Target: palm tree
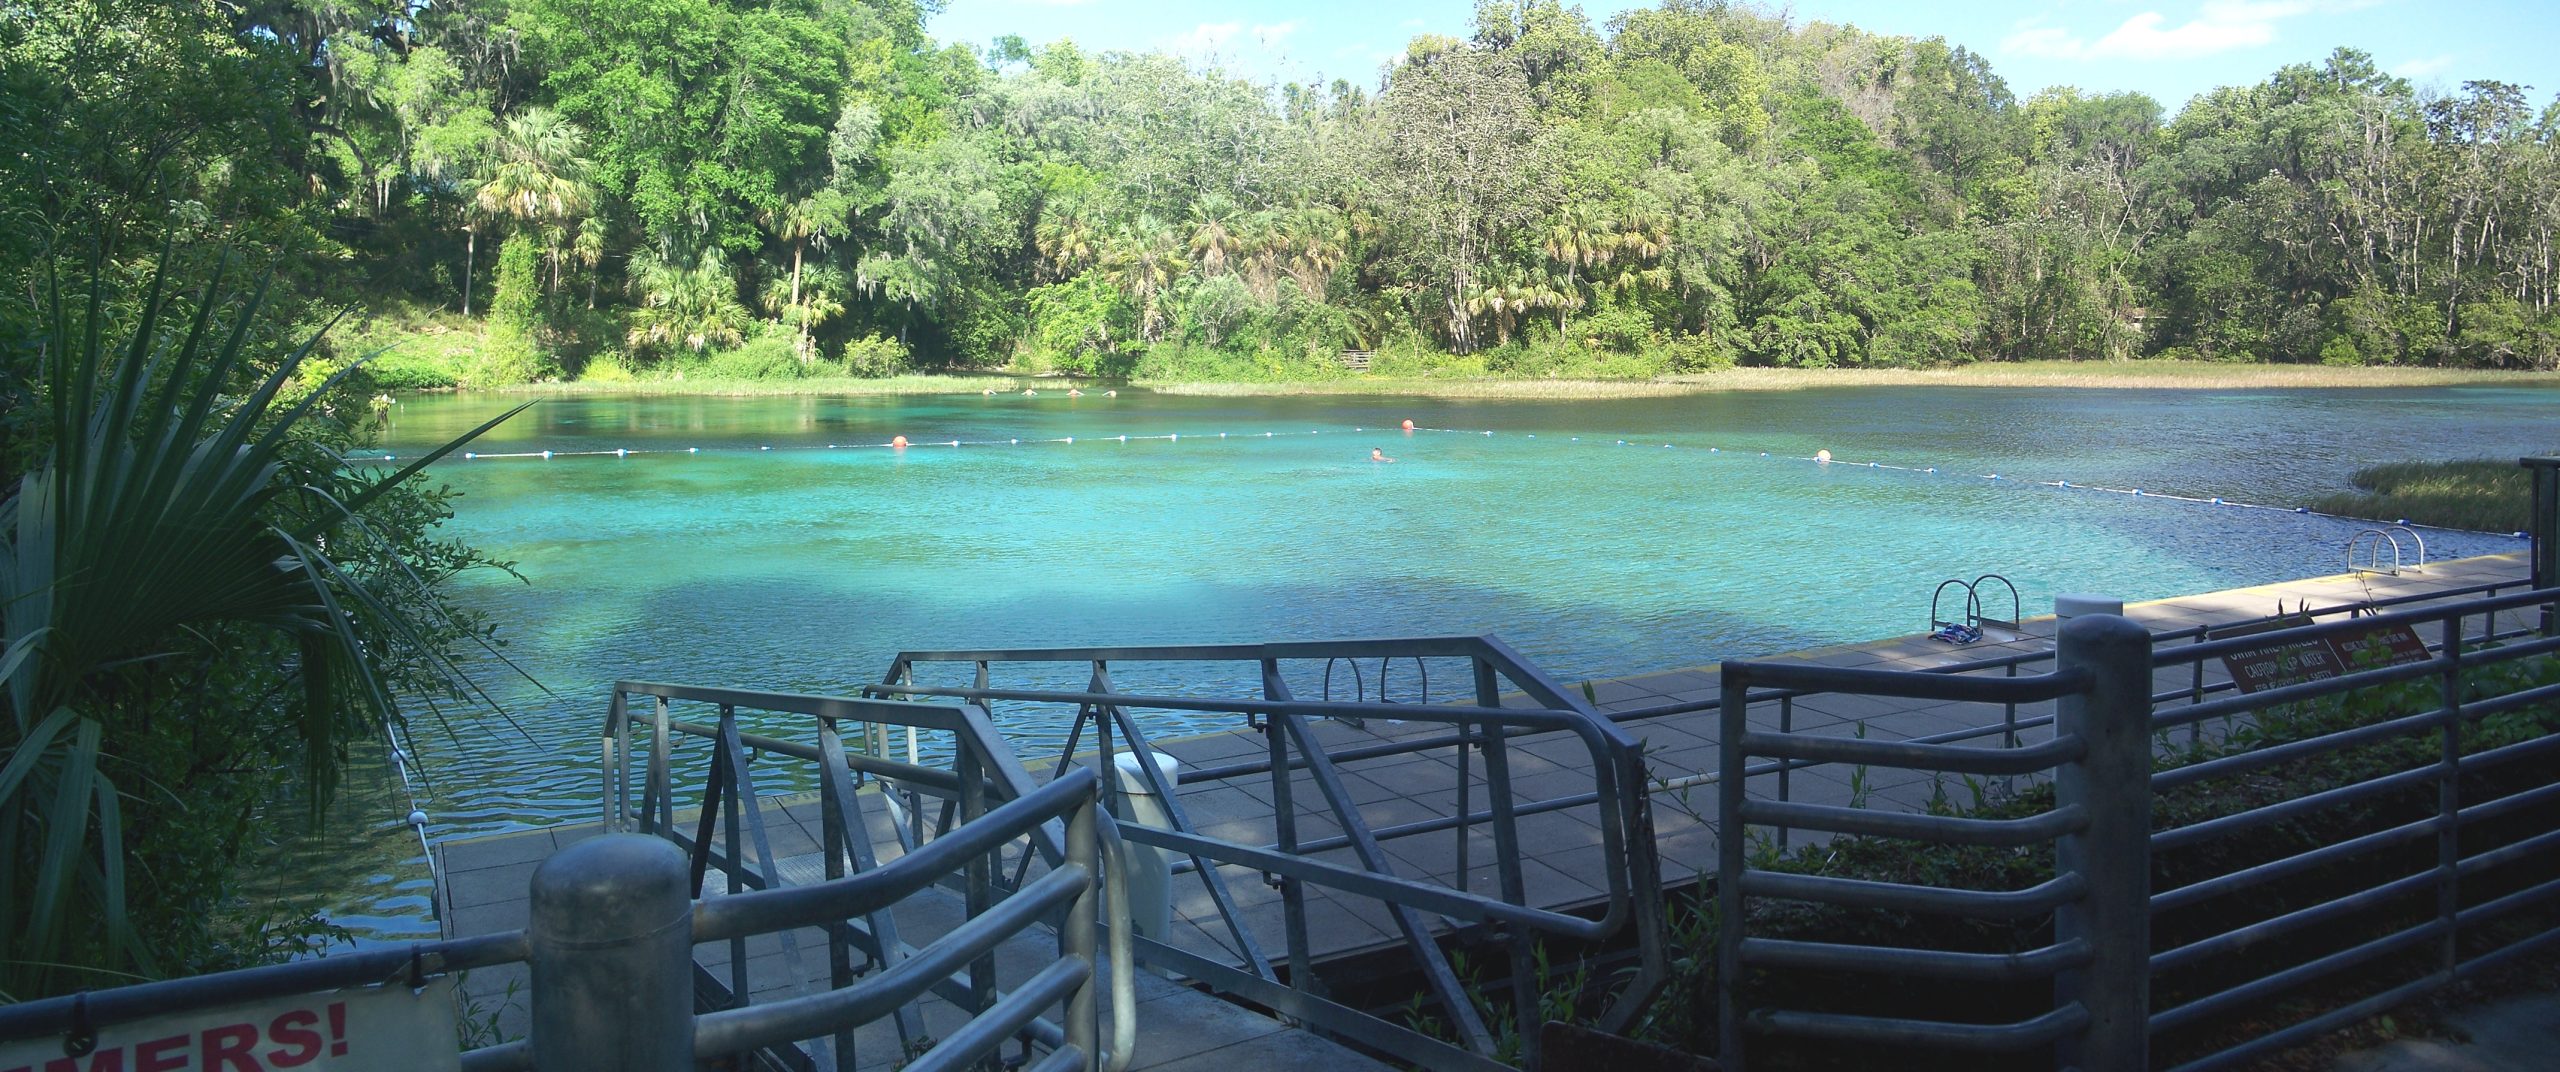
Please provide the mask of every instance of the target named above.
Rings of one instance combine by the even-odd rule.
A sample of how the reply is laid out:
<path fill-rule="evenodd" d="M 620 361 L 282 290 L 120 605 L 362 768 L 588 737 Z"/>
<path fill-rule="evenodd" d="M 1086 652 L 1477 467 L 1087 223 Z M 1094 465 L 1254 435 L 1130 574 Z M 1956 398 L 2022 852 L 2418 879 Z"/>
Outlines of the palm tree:
<path fill-rule="evenodd" d="M 491 143 L 491 167 L 474 195 L 473 205 L 481 215 L 512 222 L 516 227 L 564 223 L 586 213 L 592 196 L 584 177 L 590 165 L 581 155 L 586 137 L 581 128 L 547 108 L 531 108 L 509 118 Z M 469 314 L 470 281 L 476 256 L 477 227 L 468 227 L 463 313 Z"/>
<path fill-rule="evenodd" d="M 1243 250 L 1243 242 L 1237 233 L 1239 214 L 1232 200 L 1221 194 L 1212 193 L 1199 198 L 1190 207 L 1191 226 L 1188 242 L 1191 255 L 1200 265 L 1204 275 L 1218 275 Z"/>
<path fill-rule="evenodd" d="M 632 283 L 643 304 L 634 314 L 628 340 L 634 347 L 680 344 L 696 352 L 715 345 L 734 345 L 742 341 L 749 314 L 737 301 L 735 280 L 722 253 L 715 247 L 704 250 L 690 263 L 651 256 L 636 259 Z"/>
<path fill-rule="evenodd" d="M 231 330 L 213 323 L 226 306 L 218 271 L 189 315 L 165 297 L 167 253 L 124 348 L 111 353 L 93 328 L 76 332 L 58 294 L 52 304 L 46 382 L 51 451 L 0 500 L 0 617 L 7 631 L 0 692 L 15 738 L 0 774 L 0 992 L 23 999 L 85 981 L 70 972 L 151 973 L 156 965 L 127 916 L 125 800 L 146 800 L 145 719 L 135 713 L 136 695 L 241 672 L 231 661 L 289 651 L 279 684 L 300 684 L 298 700 L 252 700 L 246 710 L 207 705 L 196 717 L 247 721 L 290 713 L 290 723 L 263 733 L 299 762 L 315 803 L 328 798 L 349 739 L 403 719 L 389 683 L 397 665 L 421 666 L 449 688 L 468 684 L 434 637 L 447 627 L 428 581 L 409 569 L 406 554 L 365 520 L 374 504 L 421 469 L 525 408 L 521 405 L 385 477 L 356 472 L 313 431 L 350 367 L 298 398 L 295 386 L 319 336 L 268 362 L 249 345 L 266 288 L 239 306 Z M 89 310 L 97 311 L 106 284 L 93 281 Z"/>
<path fill-rule="evenodd" d="M 778 239 L 792 246 L 789 307 L 804 310 L 798 318 L 795 351 L 804 362 L 810 360 L 809 339 L 810 326 L 801 297 L 804 251 L 813 242 L 823 252 L 828 240 L 846 234 L 847 203 L 841 194 L 832 189 L 825 189 L 808 197 L 784 203 L 768 215 L 768 222 Z"/>
<path fill-rule="evenodd" d="M 1550 259 L 1565 266 L 1564 288 L 1568 290 L 1577 290 L 1579 270 L 1606 265 L 1619 243 L 1619 226 L 1589 202 L 1574 202 L 1566 206 L 1551 226 L 1544 243 L 1544 250 Z M 1559 306 L 1558 329 L 1564 329 L 1564 316 Z"/>
<path fill-rule="evenodd" d="M 1302 207 L 1291 214 L 1288 230 L 1291 240 L 1286 265 L 1302 292 L 1309 298 L 1321 301 L 1326 295 L 1326 281 L 1347 256 L 1356 225 L 1354 220 L 1332 207 L 1320 204 Z"/>
<path fill-rule="evenodd" d="M 1070 209 L 1044 215 L 1036 229 L 1035 243 L 1044 260 L 1044 271 L 1053 279 L 1066 279 L 1095 262 L 1099 252 L 1094 229 L 1080 213 Z"/>
<path fill-rule="evenodd" d="M 1141 314 L 1140 331 L 1142 341 L 1153 342 L 1166 318 L 1162 301 L 1182 275 L 1182 258 L 1176 250 L 1178 239 L 1171 229 L 1152 217 L 1144 216 L 1121 229 L 1105 251 L 1102 267 L 1108 280 L 1130 298 Z"/>
<path fill-rule="evenodd" d="M 590 216 L 581 220 L 571 248 L 572 256 L 591 274 L 587 305 L 590 310 L 594 309 L 600 264 L 604 258 L 606 226 L 601 216 Z"/>

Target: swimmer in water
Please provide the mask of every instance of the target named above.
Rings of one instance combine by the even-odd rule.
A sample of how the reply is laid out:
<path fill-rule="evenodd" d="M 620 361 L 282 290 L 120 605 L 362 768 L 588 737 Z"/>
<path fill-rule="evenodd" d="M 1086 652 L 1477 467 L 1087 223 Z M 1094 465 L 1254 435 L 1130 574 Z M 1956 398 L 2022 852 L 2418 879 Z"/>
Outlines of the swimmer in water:
<path fill-rule="evenodd" d="M 1080 389 L 1071 387 L 1069 393 L 1068 391 L 1070 397 L 1081 397 L 1083 393 Z"/>
<path fill-rule="evenodd" d="M 1397 459 L 1385 456 L 1381 448 L 1373 448 L 1369 459 L 1373 462 L 1393 463 Z"/>
<path fill-rule="evenodd" d="M 1029 388 L 1025 388 L 1022 392 L 1023 397 L 1036 397 L 1036 390 Z"/>
<path fill-rule="evenodd" d="M 1105 395 L 1107 397 L 1111 397 L 1116 398 L 1116 389 L 1112 390 L 1106 390 Z"/>
<path fill-rule="evenodd" d="M 986 397 L 992 397 L 995 393 L 992 388 L 987 388 L 982 391 L 982 395 Z"/>

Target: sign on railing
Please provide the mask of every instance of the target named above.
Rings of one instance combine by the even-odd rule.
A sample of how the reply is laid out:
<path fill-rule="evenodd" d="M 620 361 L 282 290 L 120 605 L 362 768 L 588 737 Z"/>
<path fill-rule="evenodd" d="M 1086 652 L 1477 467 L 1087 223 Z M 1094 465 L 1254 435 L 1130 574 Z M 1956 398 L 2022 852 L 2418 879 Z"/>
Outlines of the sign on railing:
<path fill-rule="evenodd" d="M 2366 629 L 2231 653 L 2222 657 L 2225 668 L 2239 689 L 2248 693 L 2337 677 L 2347 673 L 2426 660 L 2430 655 L 2427 645 L 2409 624 L 2383 623 Z M 2253 625 L 2214 632 L 2217 639 L 2310 626 L 2314 621 L 2307 613 Z"/>
<path fill-rule="evenodd" d="M 390 1072 L 437 1072 L 460 1068 L 451 976 L 442 976 L 416 989 L 396 984 L 283 997 L 117 1023 L 87 1037 L 0 1042 L 0 1072 L 236 1072 L 362 1070 Z"/>

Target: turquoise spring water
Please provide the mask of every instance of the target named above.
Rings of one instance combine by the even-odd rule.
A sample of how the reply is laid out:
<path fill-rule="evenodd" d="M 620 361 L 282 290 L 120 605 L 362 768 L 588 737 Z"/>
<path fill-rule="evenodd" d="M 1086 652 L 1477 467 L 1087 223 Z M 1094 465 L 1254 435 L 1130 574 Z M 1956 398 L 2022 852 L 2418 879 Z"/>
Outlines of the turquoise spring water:
<path fill-rule="evenodd" d="M 2529 454 L 2560 446 L 2560 393 L 2536 388 L 2253 392 L 1866 388 L 1569 403 L 1170 397 L 1145 392 L 893 398 L 580 398 L 546 401 L 477 445 L 479 452 L 556 454 L 442 463 L 433 474 L 463 493 L 451 531 L 516 564 L 523 581 L 492 573 L 465 581 L 462 596 L 504 622 L 508 657 L 551 691 L 483 667 L 514 722 L 461 713 L 419 725 L 432 835 L 449 838 L 595 816 L 594 742 L 609 681 L 622 677 L 791 691 L 846 692 L 878 679 L 898 649 L 1497 633 L 1565 682 L 1924 631 L 1936 582 L 1995 571 L 2017 582 L 2028 616 L 2047 612 L 2057 589 L 2144 599 L 2341 571 L 2353 521 L 2040 485 L 2045 480 L 2284 506 L 2343 487 L 2346 472 L 2374 461 Z M 377 784 L 341 808 L 374 825 L 364 851 L 306 848 L 303 885 L 330 889 L 340 922 L 378 940 L 430 935 L 425 878 L 396 787 Z M 507 400 L 449 396 L 406 399 L 392 410 L 384 450 L 410 454 L 483 421 Z M 2429 531 L 2435 558 L 2519 550 L 2513 537 Z M 1063 726 L 1014 725 L 1024 745 L 1054 743 Z"/>

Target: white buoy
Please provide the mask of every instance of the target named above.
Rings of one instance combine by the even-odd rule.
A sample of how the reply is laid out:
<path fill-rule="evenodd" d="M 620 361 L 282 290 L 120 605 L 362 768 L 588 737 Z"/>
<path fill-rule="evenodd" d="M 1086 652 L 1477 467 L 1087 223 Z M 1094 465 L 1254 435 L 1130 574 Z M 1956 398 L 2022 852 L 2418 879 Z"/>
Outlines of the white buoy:
<path fill-rule="evenodd" d="M 546 460 L 553 458 L 553 452 L 549 450 L 543 450 L 540 455 Z"/>
<path fill-rule="evenodd" d="M 413 810 L 408 816 L 408 824 L 414 827 L 423 827 L 427 822 L 428 818 L 426 813 L 422 810 Z"/>
<path fill-rule="evenodd" d="M 700 448 L 696 447 L 691 447 L 687 449 L 687 453 L 692 454 L 697 454 Z"/>
<path fill-rule="evenodd" d="M 614 453 L 618 458 L 627 457 L 627 450 L 623 448 L 617 448 Z"/>

